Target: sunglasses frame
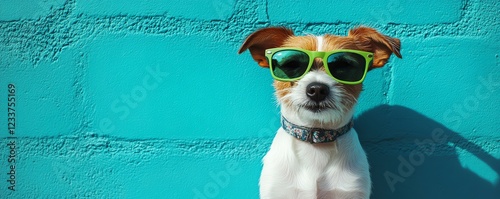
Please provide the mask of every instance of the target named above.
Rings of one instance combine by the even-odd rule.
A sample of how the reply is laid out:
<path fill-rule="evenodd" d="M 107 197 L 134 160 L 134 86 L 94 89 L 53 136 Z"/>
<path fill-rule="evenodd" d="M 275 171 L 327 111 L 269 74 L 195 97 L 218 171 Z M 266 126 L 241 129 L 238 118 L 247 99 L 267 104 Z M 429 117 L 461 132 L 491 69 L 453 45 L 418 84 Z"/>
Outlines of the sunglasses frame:
<path fill-rule="evenodd" d="M 265 50 L 265 55 L 268 61 L 271 74 L 273 78 L 279 81 L 292 82 L 300 79 L 304 77 L 311 69 L 315 58 L 321 58 L 325 69 L 327 74 L 339 83 L 351 85 L 359 84 L 363 82 L 366 76 L 367 72 L 369 68 L 372 64 L 373 58 L 373 53 L 364 51 L 347 49 L 340 49 L 332 51 L 324 51 L 326 52 L 318 51 L 311 51 L 299 48 L 281 47 L 283 48 L 271 48 Z M 330 55 L 337 53 L 344 53 L 342 52 L 354 53 L 363 56 L 365 59 L 365 68 L 363 76 L 360 80 L 352 82 L 353 81 L 348 81 L 340 80 L 334 77 L 331 73 L 327 62 Z M 295 78 L 289 78 L 289 79 L 277 77 L 273 74 L 272 57 L 275 53 L 285 50 L 292 50 L 302 52 L 309 56 L 309 62 L 307 68 L 304 73 L 300 76 Z"/>

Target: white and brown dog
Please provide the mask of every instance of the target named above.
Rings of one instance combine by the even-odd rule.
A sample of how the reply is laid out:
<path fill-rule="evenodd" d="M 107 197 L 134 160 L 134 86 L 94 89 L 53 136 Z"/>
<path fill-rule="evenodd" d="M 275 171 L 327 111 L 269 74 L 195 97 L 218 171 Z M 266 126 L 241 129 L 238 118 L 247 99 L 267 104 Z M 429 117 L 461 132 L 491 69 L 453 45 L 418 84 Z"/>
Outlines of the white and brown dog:
<path fill-rule="evenodd" d="M 321 36 L 295 36 L 291 30 L 280 27 L 271 27 L 258 30 L 246 38 L 238 53 L 241 53 L 249 49 L 254 60 L 262 67 L 270 68 L 278 101 L 281 107 L 282 126 L 277 132 L 269 151 L 263 159 L 263 167 L 260 179 L 260 197 L 266 199 L 275 198 L 292 199 L 296 198 L 311 199 L 315 198 L 358 199 L 370 198 L 371 183 L 367 158 L 361 146 L 356 132 L 352 127 L 352 121 L 355 105 L 362 89 L 362 82 L 368 70 L 384 66 L 392 53 L 401 58 L 399 40 L 381 34 L 372 28 L 360 27 L 350 30 L 348 36 L 325 35 Z"/>

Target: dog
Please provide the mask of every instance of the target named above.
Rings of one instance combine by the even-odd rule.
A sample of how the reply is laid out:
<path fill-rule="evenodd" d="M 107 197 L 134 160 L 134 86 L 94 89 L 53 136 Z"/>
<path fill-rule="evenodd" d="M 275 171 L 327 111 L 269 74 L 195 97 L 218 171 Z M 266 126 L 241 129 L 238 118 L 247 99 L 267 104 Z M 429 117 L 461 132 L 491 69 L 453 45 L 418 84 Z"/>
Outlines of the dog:
<path fill-rule="evenodd" d="M 269 68 L 274 79 L 275 94 L 281 108 L 282 126 L 277 131 L 269 150 L 263 159 L 263 165 L 259 183 L 261 199 L 311 199 L 315 198 L 334 199 L 365 199 L 371 196 L 371 182 L 367 157 L 360 144 L 357 133 L 353 128 L 354 107 L 362 89 L 362 82 L 368 71 L 384 66 L 393 53 L 400 58 L 400 40 L 382 34 L 372 28 L 361 26 L 350 30 L 347 36 L 326 35 L 320 36 L 309 35 L 295 36 L 292 30 L 282 27 L 269 27 L 258 30 L 250 34 L 243 43 L 238 51 L 239 55 L 248 49 L 253 59 L 262 67 Z"/>

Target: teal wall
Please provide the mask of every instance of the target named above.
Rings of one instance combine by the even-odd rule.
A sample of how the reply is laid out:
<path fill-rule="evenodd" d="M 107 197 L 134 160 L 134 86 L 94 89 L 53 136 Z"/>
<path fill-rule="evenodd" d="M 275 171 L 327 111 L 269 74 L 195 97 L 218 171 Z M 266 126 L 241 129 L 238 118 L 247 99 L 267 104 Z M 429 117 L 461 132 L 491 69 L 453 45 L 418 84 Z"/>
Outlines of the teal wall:
<path fill-rule="evenodd" d="M 370 161 L 374 199 L 500 198 L 500 27 L 499 18 L 500 2 L 472 0 L 415 1 L 403 0 L 349 2 L 320 0 L 310 4 L 306 1 L 222 0 L 213 1 L 185 0 L 80 1 L 0 0 L 0 198 L 223 198 L 258 198 L 258 181 L 262 158 L 271 143 L 274 133 L 279 126 L 279 110 L 276 106 L 269 72 L 255 65 L 248 53 L 238 56 L 236 51 L 247 35 L 259 28 L 278 25 L 290 27 L 298 34 L 333 34 L 346 35 L 349 29 L 362 24 L 374 27 L 383 33 L 401 39 L 403 59 L 392 59 L 385 67 L 370 72 L 357 108 L 355 127 Z"/>

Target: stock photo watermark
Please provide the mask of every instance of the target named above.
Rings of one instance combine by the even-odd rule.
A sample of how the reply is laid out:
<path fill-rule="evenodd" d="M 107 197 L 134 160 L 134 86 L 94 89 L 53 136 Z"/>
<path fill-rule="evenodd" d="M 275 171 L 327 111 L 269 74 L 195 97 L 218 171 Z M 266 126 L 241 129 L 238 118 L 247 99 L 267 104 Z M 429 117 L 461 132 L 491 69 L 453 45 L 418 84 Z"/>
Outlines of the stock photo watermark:
<path fill-rule="evenodd" d="M 141 102 L 145 100 L 150 92 L 158 88 L 160 84 L 164 82 L 164 79 L 168 77 L 169 73 L 162 70 L 158 64 L 155 68 L 147 67 L 146 70 L 149 73 L 143 77 L 141 84 L 135 86 L 127 93 L 123 94 L 117 99 L 112 102 L 110 106 L 110 110 L 121 120 L 125 120 L 130 114 L 132 109 L 137 108 Z M 113 132 L 116 128 L 113 120 L 109 117 L 105 117 L 99 120 L 98 129 L 102 132 L 107 134 Z"/>
<path fill-rule="evenodd" d="M 258 138 L 262 138 L 271 137 L 275 136 L 277 131 L 281 126 L 280 123 L 281 113 L 278 112 L 274 117 L 270 118 L 268 122 L 268 126 L 263 128 L 258 131 Z"/>
<path fill-rule="evenodd" d="M 431 133 L 431 138 L 422 140 L 416 138 L 414 142 L 417 147 L 409 153 L 408 157 L 398 156 L 399 163 L 396 172 L 386 171 L 384 173 L 384 177 L 391 192 L 395 191 L 397 183 L 402 183 L 415 172 L 416 168 L 425 162 L 425 158 L 432 155 L 438 145 L 447 144 L 449 136 L 440 128 L 435 128 Z M 478 79 L 479 84 L 475 88 L 473 94 L 465 97 L 461 103 L 456 103 L 443 113 L 443 119 L 446 123 L 450 123 L 453 129 L 459 128 L 463 121 L 467 119 L 473 115 L 475 111 L 477 111 L 481 102 L 490 98 L 495 91 L 500 87 L 500 83 L 499 79 L 494 77 L 492 72 L 487 76 L 480 76 Z"/>
<path fill-rule="evenodd" d="M 217 15 L 220 19 L 223 19 L 232 14 L 234 7 L 236 3 L 236 0 L 215 0 L 217 1 L 212 1 L 212 5 Z"/>
<path fill-rule="evenodd" d="M 394 22 L 393 20 L 397 17 L 394 17 L 402 13 L 403 13 L 404 9 L 402 5 L 401 4 L 400 0 L 391 0 L 387 3 L 386 7 L 387 9 L 383 12 L 378 11 L 380 10 L 373 9 L 370 13 L 374 19 L 381 23 L 387 23 Z"/>
<path fill-rule="evenodd" d="M 431 135 L 431 139 L 423 139 L 425 140 L 415 139 L 414 142 L 416 146 L 417 144 L 417 148 L 411 151 L 407 158 L 401 155 L 398 156 L 399 163 L 396 173 L 389 171 L 385 171 L 384 177 L 392 193 L 395 191 L 395 184 L 403 182 L 414 173 L 416 168 L 424 163 L 426 156 L 430 156 L 434 153 L 436 146 L 442 144 L 446 143 L 448 137 L 445 133 L 441 128 L 437 128 L 433 130 Z"/>
<path fill-rule="evenodd" d="M 490 73 L 487 77 L 481 76 L 478 79 L 480 84 L 475 87 L 473 95 L 470 95 L 463 99 L 462 103 L 457 103 L 453 104 L 451 109 L 446 110 L 443 115 L 444 122 L 451 124 L 450 128 L 458 128 L 462 123 L 466 119 L 472 116 L 473 112 L 477 111 L 481 102 L 490 98 L 492 94 L 500 87 L 500 79 L 493 76 L 493 73 Z"/>
<path fill-rule="evenodd" d="M 77 193 L 77 188 L 80 184 L 77 180 L 73 179 L 75 177 L 69 177 L 72 176 L 67 173 L 69 172 L 73 172 L 78 171 L 78 168 L 73 161 L 69 161 L 62 163 L 59 161 L 52 161 L 51 167 L 52 167 L 54 175 L 59 181 L 58 185 L 63 189 L 68 188 L 70 188 L 72 193 Z"/>
<path fill-rule="evenodd" d="M 211 170 L 208 174 L 212 180 L 208 182 L 200 189 L 196 187 L 192 190 L 194 194 L 194 199 L 203 199 L 216 198 L 220 194 L 221 190 L 229 186 L 232 177 L 239 175 L 242 171 L 240 164 L 237 162 L 233 161 L 226 163 L 224 170 L 216 172 L 212 171 Z"/>
<path fill-rule="evenodd" d="M 16 128 L 16 102 L 17 98 L 16 92 L 16 88 L 15 84 L 11 83 L 7 85 L 7 92 L 8 90 L 7 99 L 7 132 L 8 134 L 6 138 L 7 142 L 6 146 L 8 151 L 7 156 L 8 169 L 7 178 L 8 185 L 7 189 L 11 191 L 15 191 L 17 183 L 16 180 L 16 174 L 17 176 L 16 170 L 17 150 L 16 143 L 17 145 Z"/>

